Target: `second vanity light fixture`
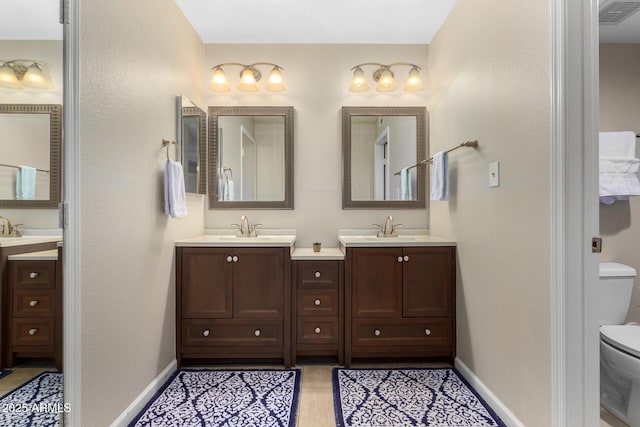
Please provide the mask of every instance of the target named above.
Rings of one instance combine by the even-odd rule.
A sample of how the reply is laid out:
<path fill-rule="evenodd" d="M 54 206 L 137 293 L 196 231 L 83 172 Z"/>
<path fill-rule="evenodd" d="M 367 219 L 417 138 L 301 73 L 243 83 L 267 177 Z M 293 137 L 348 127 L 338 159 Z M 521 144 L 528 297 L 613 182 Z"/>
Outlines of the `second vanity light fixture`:
<path fill-rule="evenodd" d="M 262 75 L 255 66 L 264 65 L 273 67 L 270 73 L 266 89 L 267 91 L 276 92 L 282 92 L 286 90 L 283 80 L 281 71 L 284 69 L 279 65 L 267 62 L 258 62 L 252 64 L 230 63 L 223 63 L 212 67 L 213 75 L 209 87 L 212 91 L 219 92 L 229 92 L 230 88 L 224 71 L 222 66 L 238 66 L 243 68 L 240 74 L 240 84 L 238 89 L 243 92 L 258 92 L 257 82 L 261 79 Z"/>
<path fill-rule="evenodd" d="M 23 89 L 27 88 L 45 90 L 53 89 L 54 85 L 50 75 L 49 68 L 45 63 L 36 60 L 20 59 L 4 60 L 0 59 L 0 86 L 5 88 L 14 89 Z"/>
<path fill-rule="evenodd" d="M 409 92 L 419 91 L 423 90 L 423 84 L 420 75 L 421 68 L 416 64 L 401 62 L 389 64 L 388 65 L 379 63 L 365 63 L 359 64 L 351 68 L 354 73 L 352 82 L 349 88 L 350 92 L 366 92 L 369 88 L 362 67 L 369 66 L 374 66 L 378 68 L 373 73 L 373 79 L 377 82 L 376 91 L 381 92 L 390 92 L 395 90 L 396 86 L 393 73 L 390 67 L 402 66 L 406 66 L 410 67 L 408 79 L 406 81 L 403 90 Z"/>

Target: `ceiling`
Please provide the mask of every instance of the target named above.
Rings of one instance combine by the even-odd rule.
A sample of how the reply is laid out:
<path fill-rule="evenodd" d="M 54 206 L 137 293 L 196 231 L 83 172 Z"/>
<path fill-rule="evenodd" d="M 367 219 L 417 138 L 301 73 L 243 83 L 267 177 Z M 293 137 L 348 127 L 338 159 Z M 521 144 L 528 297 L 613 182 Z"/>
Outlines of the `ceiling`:
<path fill-rule="evenodd" d="M 616 25 L 600 25 L 600 42 L 609 43 L 640 43 L 640 12 L 638 12 Z"/>
<path fill-rule="evenodd" d="M 62 40 L 63 29 L 59 21 L 59 0 L 0 0 L 0 9 L 2 12 L 0 15 L 0 40 Z"/>

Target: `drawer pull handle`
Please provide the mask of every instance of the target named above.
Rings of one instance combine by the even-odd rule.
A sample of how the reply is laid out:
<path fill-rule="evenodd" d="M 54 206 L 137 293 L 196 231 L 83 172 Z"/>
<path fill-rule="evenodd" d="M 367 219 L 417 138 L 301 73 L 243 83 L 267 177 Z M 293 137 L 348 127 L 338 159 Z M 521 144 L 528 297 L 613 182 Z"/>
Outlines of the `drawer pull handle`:
<path fill-rule="evenodd" d="M 30 301 L 29 305 L 32 307 L 33 307 L 37 306 L 38 302 L 38 300 L 34 300 Z"/>
<path fill-rule="evenodd" d="M 34 279 L 38 277 L 40 275 L 36 272 L 32 272 L 30 273 L 29 274 L 29 278 Z"/>
<path fill-rule="evenodd" d="M 316 334 L 320 334 L 321 330 L 320 327 L 316 327 L 314 330 L 314 331 Z"/>
<path fill-rule="evenodd" d="M 397 260 L 399 261 L 397 262 L 403 262 L 403 258 L 402 256 L 398 256 Z"/>
<path fill-rule="evenodd" d="M 30 336 L 34 336 L 37 332 L 38 330 L 35 328 L 33 328 L 29 330 L 28 333 Z"/>
<path fill-rule="evenodd" d="M 314 302 L 315 305 L 318 306 L 321 304 L 321 300 L 320 299 L 316 299 Z"/>
<path fill-rule="evenodd" d="M 256 329 L 254 333 L 255 336 L 258 337 L 261 335 L 261 331 L 260 329 Z"/>
<path fill-rule="evenodd" d="M 233 257 L 231 256 L 227 256 L 226 260 L 228 261 L 226 262 L 231 262 L 233 261 Z"/>
<path fill-rule="evenodd" d="M 237 262 L 239 258 L 237 257 L 239 256 L 233 256 L 233 262 Z"/>
<path fill-rule="evenodd" d="M 409 261 L 409 256 L 405 255 L 404 258 L 403 258 L 405 262 L 408 261 Z"/>
<path fill-rule="evenodd" d="M 381 334 L 381 330 L 379 329 L 375 329 L 374 331 L 374 335 L 376 336 L 380 336 Z"/>
<path fill-rule="evenodd" d="M 430 329 L 426 328 L 425 327 L 424 331 L 427 336 L 430 336 L 431 334 L 431 333 Z"/>
<path fill-rule="evenodd" d="M 208 337 L 210 334 L 210 329 L 207 329 L 203 331 L 203 336 Z"/>
<path fill-rule="evenodd" d="M 321 277 L 321 273 L 318 271 L 317 270 L 314 274 L 315 278 L 319 278 Z"/>

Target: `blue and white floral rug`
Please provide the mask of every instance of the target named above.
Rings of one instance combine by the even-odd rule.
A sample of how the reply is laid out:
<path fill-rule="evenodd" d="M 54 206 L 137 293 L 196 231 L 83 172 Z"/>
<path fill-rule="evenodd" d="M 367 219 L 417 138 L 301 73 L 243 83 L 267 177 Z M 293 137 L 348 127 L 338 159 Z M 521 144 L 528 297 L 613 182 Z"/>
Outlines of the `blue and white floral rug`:
<path fill-rule="evenodd" d="M 211 427 L 218 426 L 295 427 L 300 386 L 300 370 L 242 370 L 186 369 L 177 371 L 165 384 L 130 425 L 138 427 L 147 426 L 178 426 L 182 427 L 203 426 Z"/>
<path fill-rule="evenodd" d="M 333 373 L 334 401 L 337 427 L 389 427 L 404 426 L 473 427 L 506 426 L 495 413 L 453 368 L 420 369 L 352 369 L 334 368 Z"/>
<path fill-rule="evenodd" d="M 59 426 L 63 411 L 67 413 L 70 409 L 68 405 L 63 404 L 63 373 L 44 372 L 23 385 L 0 398 L 0 426 L 29 426 L 48 427 Z"/>

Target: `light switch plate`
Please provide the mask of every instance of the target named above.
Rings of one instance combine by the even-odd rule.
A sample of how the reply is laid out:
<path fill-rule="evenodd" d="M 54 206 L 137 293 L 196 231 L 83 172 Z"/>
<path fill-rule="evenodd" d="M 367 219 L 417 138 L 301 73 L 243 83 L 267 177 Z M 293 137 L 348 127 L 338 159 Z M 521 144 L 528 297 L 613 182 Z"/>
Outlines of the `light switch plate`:
<path fill-rule="evenodd" d="M 489 186 L 492 187 L 497 187 L 501 184 L 500 183 L 499 162 L 497 160 L 496 162 L 490 163 L 489 166 Z"/>

